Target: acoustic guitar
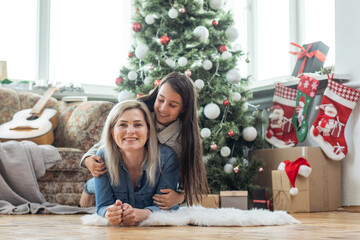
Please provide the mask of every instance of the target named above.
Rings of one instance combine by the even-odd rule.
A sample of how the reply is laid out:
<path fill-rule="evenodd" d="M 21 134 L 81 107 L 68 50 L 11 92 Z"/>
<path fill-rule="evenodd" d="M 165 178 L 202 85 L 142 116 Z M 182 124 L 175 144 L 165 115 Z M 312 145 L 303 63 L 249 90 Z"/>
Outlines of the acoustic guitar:
<path fill-rule="evenodd" d="M 52 144 L 54 140 L 53 130 L 57 127 L 58 123 L 57 115 L 57 111 L 55 109 L 45 108 L 47 102 L 57 89 L 58 88 L 49 88 L 44 94 L 38 101 L 32 109 L 28 109 L 22 110 L 18 112 L 14 115 L 12 120 L 4 124 L 0 125 L 0 141 L 8 141 L 12 140 L 19 141 L 25 140 L 32 141 L 39 145 L 44 144 Z"/>

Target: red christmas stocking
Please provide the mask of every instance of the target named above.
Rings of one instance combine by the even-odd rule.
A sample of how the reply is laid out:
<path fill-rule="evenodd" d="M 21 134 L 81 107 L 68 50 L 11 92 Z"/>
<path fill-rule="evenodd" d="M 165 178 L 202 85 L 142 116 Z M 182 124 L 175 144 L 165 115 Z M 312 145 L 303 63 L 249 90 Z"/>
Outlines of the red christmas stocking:
<path fill-rule="evenodd" d="M 289 88 L 278 83 L 276 84 L 275 93 L 273 99 L 273 106 L 269 109 L 273 111 L 269 114 L 269 123 L 266 134 L 265 139 L 274 146 L 278 148 L 285 148 L 294 146 L 298 142 L 295 129 L 292 123 L 292 117 L 294 112 L 296 101 L 296 96 L 297 90 Z"/>
<path fill-rule="evenodd" d="M 345 126 L 350 115 L 359 100 L 360 92 L 351 88 L 335 82 L 329 77 L 327 86 L 321 104 L 317 109 L 320 109 L 316 119 L 310 130 L 310 135 L 319 145 L 328 157 L 334 160 L 342 160 L 346 155 L 348 150 L 344 134 Z"/>

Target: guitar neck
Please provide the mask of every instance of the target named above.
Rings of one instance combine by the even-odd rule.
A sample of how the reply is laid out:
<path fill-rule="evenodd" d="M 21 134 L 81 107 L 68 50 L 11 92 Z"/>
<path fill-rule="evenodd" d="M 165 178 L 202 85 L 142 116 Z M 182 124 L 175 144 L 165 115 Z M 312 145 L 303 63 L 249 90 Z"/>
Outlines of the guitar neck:
<path fill-rule="evenodd" d="M 39 115 L 44 109 L 46 104 L 51 97 L 54 93 L 54 92 L 58 90 L 57 88 L 49 88 L 38 101 L 32 109 L 30 113 L 32 115 Z"/>

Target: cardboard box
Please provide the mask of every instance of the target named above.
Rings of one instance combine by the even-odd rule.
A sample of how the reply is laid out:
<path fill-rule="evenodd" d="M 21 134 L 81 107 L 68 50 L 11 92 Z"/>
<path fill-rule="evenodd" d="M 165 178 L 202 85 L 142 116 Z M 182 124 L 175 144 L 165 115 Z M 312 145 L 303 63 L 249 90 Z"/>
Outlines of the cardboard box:
<path fill-rule="evenodd" d="M 206 208 L 219 208 L 220 206 L 220 196 L 217 194 L 210 194 L 208 195 L 203 197 L 201 202 L 195 202 L 195 205 L 200 205 Z"/>
<path fill-rule="evenodd" d="M 272 175 L 273 199 L 273 206 L 274 210 L 284 210 L 291 213 L 298 212 L 310 212 L 309 182 L 309 179 L 300 175 L 298 175 L 295 181 L 295 186 L 299 191 L 295 196 L 291 195 L 289 191 L 292 187 L 290 183 L 289 179 L 285 171 L 272 170 Z"/>
<path fill-rule="evenodd" d="M 328 158 L 319 147 L 291 147 L 293 148 L 271 149 L 256 150 L 250 152 L 251 157 L 256 157 L 260 159 L 264 162 L 263 171 L 258 177 L 257 183 L 262 187 L 268 188 L 272 192 L 272 183 L 271 170 L 277 170 L 279 164 L 285 160 L 295 161 L 298 157 L 304 157 L 309 163 L 312 169 L 312 172 L 309 177 L 310 210 L 310 212 L 329 211 L 335 210 L 339 207 L 341 207 L 341 161 L 335 161 Z"/>
<path fill-rule="evenodd" d="M 303 54 L 302 57 L 298 58 L 293 71 L 292 76 L 298 76 L 298 74 L 303 73 L 313 73 L 320 70 L 323 66 L 326 58 L 326 56 L 329 50 L 329 47 L 320 41 L 316 42 L 313 42 L 310 48 L 309 47 L 310 44 L 304 44 L 303 47 L 312 57 L 305 57 Z M 301 67 L 305 60 L 306 60 L 304 68 L 302 72 L 300 72 Z M 299 51 L 303 51 L 300 48 Z"/>
<path fill-rule="evenodd" d="M 246 191 L 221 191 L 220 193 L 220 197 L 221 201 L 220 201 L 222 209 L 223 208 L 236 208 L 244 210 L 247 210 L 248 208 L 248 192 Z"/>

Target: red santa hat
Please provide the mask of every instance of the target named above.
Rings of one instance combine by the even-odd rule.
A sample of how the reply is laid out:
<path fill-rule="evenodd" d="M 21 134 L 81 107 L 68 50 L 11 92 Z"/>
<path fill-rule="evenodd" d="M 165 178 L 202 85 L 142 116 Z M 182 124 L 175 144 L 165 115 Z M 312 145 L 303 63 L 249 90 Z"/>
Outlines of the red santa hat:
<path fill-rule="evenodd" d="M 326 106 L 327 107 L 330 107 L 336 109 L 334 105 L 331 103 L 329 104 L 322 104 L 318 106 L 315 107 L 316 110 L 322 109 L 321 110 L 325 111 Z"/>
<path fill-rule="evenodd" d="M 298 189 L 295 186 L 295 181 L 298 174 L 303 175 L 301 176 L 307 177 L 309 176 L 312 170 L 307 160 L 303 158 L 299 158 L 293 162 L 291 162 L 288 160 L 283 161 L 278 167 L 278 170 L 285 170 L 290 182 L 292 187 L 289 191 L 291 195 L 295 195 L 298 193 Z"/>
<path fill-rule="evenodd" d="M 268 109 L 268 111 L 271 110 L 280 109 L 278 110 L 282 109 L 281 110 L 283 109 L 280 105 L 276 104 L 274 105 Z"/>

